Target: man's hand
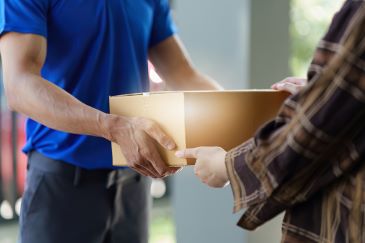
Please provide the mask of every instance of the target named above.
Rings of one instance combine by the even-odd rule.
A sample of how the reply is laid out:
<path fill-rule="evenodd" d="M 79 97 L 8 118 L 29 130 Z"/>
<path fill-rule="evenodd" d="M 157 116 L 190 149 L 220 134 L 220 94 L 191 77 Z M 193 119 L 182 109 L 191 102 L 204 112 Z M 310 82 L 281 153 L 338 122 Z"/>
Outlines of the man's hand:
<path fill-rule="evenodd" d="M 106 137 L 110 140 L 119 144 L 123 154 L 127 160 L 128 166 L 146 176 L 150 176 L 154 178 L 159 178 L 167 176 L 177 172 L 180 168 L 172 168 L 168 167 L 161 157 L 156 146 L 156 142 L 157 142 L 166 149 L 173 150 L 176 146 L 175 142 L 168 136 L 161 129 L 154 121 L 145 118 L 133 117 L 135 118 L 130 118 L 119 116 L 115 116 L 111 115 L 108 120 L 107 131 L 108 135 Z"/>
<path fill-rule="evenodd" d="M 196 148 L 188 149 L 176 152 L 176 156 L 180 158 L 193 158 L 197 159 L 194 170 L 196 175 L 198 176 L 201 181 L 211 187 L 220 188 L 226 186 L 229 182 L 225 164 L 225 157 L 227 152 L 223 149 L 219 147 L 200 147 Z"/>
<path fill-rule="evenodd" d="M 285 79 L 272 85 L 271 88 L 276 90 L 285 91 L 290 92 L 288 93 L 294 94 L 298 92 L 304 87 L 307 85 L 307 79 L 303 78 L 295 77 L 289 77 Z"/>

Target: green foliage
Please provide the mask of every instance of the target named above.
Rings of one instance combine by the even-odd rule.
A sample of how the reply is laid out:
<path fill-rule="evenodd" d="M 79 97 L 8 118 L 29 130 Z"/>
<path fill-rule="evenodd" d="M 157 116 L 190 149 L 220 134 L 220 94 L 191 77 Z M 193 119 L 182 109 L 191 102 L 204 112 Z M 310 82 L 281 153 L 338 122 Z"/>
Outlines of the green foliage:
<path fill-rule="evenodd" d="M 344 1 L 345 0 L 292 0 L 291 15 L 291 21 L 290 32 L 292 41 L 291 52 L 291 58 L 290 62 L 293 76 L 305 76 L 307 69 L 316 46 L 319 41 L 326 32 L 333 16 L 340 8 Z"/>
<path fill-rule="evenodd" d="M 175 234 L 175 228 L 174 221 L 172 215 L 172 211 L 170 199 L 164 198 L 158 200 L 154 200 L 151 220 L 150 237 L 149 242 L 154 243 L 176 243 Z"/>
<path fill-rule="evenodd" d="M 152 219 L 151 229 L 150 242 L 153 243 L 176 243 L 175 234 L 174 222 L 171 216 L 159 216 Z"/>

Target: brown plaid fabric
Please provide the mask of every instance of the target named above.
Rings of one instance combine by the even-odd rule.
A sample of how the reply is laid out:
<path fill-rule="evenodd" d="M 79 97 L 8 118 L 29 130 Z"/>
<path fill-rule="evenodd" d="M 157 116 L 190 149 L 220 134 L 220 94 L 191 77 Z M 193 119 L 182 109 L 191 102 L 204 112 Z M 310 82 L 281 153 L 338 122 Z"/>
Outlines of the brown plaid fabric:
<path fill-rule="evenodd" d="M 238 224 L 245 229 L 252 230 L 285 211 L 285 216 L 282 228 L 283 236 L 282 242 L 307 242 L 335 243 L 344 242 L 365 242 L 365 1 L 348 0 L 334 18 L 328 32 L 319 44 L 308 72 L 309 84 L 302 91 L 286 100 L 276 119 L 268 123 L 259 130 L 254 138 L 228 152 L 225 160 L 234 196 L 234 212 L 247 208 Z"/>

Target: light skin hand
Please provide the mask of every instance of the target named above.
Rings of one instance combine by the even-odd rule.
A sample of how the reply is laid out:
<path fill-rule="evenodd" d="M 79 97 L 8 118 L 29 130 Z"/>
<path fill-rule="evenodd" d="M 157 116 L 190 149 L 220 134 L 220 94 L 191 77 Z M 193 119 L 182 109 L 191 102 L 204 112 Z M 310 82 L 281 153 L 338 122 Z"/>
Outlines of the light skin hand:
<path fill-rule="evenodd" d="M 289 77 L 272 85 L 271 88 L 276 90 L 285 91 L 286 91 L 292 94 L 296 94 L 298 92 L 307 85 L 307 80 L 306 78 L 294 77 Z"/>
<path fill-rule="evenodd" d="M 204 183 L 211 187 L 218 188 L 224 187 L 229 184 L 229 181 L 225 164 L 225 157 L 227 152 L 221 147 L 196 147 L 198 148 L 193 148 L 177 151 L 175 155 L 180 158 L 191 158 L 196 159 L 196 163 L 194 169 L 196 176 Z"/>
<path fill-rule="evenodd" d="M 108 114 L 95 109 L 81 102 L 61 88 L 42 78 L 41 71 L 46 57 L 47 43 L 45 38 L 37 35 L 12 33 L 8 33 L 0 38 L 0 49 L 2 60 L 5 92 L 9 107 L 13 110 L 23 114 L 51 128 L 69 133 L 90 135 L 104 138 L 119 144 L 131 167 L 143 175 L 154 177 L 163 177 L 175 172 L 178 168 L 169 168 L 161 158 L 157 151 L 155 143 L 159 143 L 164 147 L 171 150 L 176 144 L 152 121 L 142 118 L 131 118 Z"/>

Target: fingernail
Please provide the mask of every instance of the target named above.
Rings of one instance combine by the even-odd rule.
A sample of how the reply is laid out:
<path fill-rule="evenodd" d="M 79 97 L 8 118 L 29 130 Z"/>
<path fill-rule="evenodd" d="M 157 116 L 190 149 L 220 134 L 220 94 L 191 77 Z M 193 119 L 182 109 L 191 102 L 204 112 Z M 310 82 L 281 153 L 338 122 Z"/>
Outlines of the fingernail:
<path fill-rule="evenodd" d="M 173 143 L 170 143 L 166 145 L 168 146 L 166 147 L 170 150 L 172 150 L 177 146 Z"/>
<path fill-rule="evenodd" d="M 184 156 L 184 152 L 182 151 L 177 151 L 175 154 L 176 157 L 183 158 Z"/>

